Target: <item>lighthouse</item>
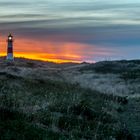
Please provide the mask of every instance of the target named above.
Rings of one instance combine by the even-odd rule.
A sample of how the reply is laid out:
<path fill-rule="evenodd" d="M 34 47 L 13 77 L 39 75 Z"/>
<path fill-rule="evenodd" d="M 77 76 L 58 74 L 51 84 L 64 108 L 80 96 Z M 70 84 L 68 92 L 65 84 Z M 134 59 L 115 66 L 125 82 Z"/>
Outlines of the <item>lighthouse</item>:
<path fill-rule="evenodd" d="M 12 60 L 13 61 L 14 60 L 13 53 L 13 37 L 10 33 L 8 36 L 7 44 L 8 42 L 7 47 L 7 55 L 6 59 L 11 61 Z"/>

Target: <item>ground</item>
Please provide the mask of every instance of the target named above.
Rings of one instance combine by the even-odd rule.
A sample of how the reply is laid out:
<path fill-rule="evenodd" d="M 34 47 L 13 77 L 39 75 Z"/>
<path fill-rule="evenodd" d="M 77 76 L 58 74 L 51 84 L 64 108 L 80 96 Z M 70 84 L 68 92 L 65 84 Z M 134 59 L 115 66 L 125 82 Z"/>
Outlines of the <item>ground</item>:
<path fill-rule="evenodd" d="M 53 140 L 57 139 L 64 140 L 94 140 L 99 139 L 112 140 L 123 140 L 140 139 L 140 64 L 140 60 L 126 61 L 125 60 L 119 61 L 106 61 L 93 64 L 83 63 L 79 64 L 73 63 L 57 64 L 49 62 L 36 61 L 20 58 L 16 58 L 14 62 L 7 62 L 3 57 L 0 60 L 0 114 L 0 139 L 5 140 L 22 140 L 26 139 L 27 140 Z"/>

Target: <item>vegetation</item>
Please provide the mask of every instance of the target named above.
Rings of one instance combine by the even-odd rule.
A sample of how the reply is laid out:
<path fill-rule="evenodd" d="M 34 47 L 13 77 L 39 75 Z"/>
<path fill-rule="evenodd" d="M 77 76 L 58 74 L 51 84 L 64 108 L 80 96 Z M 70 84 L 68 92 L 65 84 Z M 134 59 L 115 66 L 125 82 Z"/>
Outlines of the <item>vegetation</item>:
<path fill-rule="evenodd" d="M 38 140 L 51 139 L 49 140 L 58 139 L 71 139 L 69 140 L 78 139 L 112 139 L 114 138 L 119 140 L 124 139 L 133 138 L 127 128 L 122 129 L 122 125 L 120 120 L 117 114 L 124 111 L 120 109 L 126 104 L 120 104 L 121 101 L 116 100 L 113 96 L 106 96 L 101 94 L 96 91 L 92 91 L 88 89 L 82 89 L 79 85 L 75 84 L 69 84 L 65 82 L 61 82 L 48 80 L 44 81 L 40 79 L 25 79 L 16 76 L 4 73 L 1 77 L 0 87 L 1 91 L 0 96 L 0 133 L 1 131 L 0 139 L 5 140 L 9 140 L 13 139 L 17 140 L 21 139 L 32 140 L 30 139 Z M 115 108 L 111 108 L 111 104 L 113 104 Z"/>
<path fill-rule="evenodd" d="M 140 138 L 139 132 L 140 128 L 140 116 L 139 109 L 140 111 L 139 80 L 140 76 L 139 69 L 139 61 L 127 61 L 101 62 L 94 64 L 66 64 L 56 65 L 52 63 L 39 62 L 35 61 L 21 59 L 17 59 L 15 63 L 11 63 L 0 61 L 2 68 L 0 68 L 0 140 L 47 140 L 89 140 L 136 140 Z M 88 90 L 87 85 L 90 85 Z"/>
<path fill-rule="evenodd" d="M 140 70 L 131 70 L 133 71 L 128 71 L 124 72 L 121 74 L 121 78 L 125 80 L 134 79 L 140 79 Z"/>
<path fill-rule="evenodd" d="M 96 73 L 104 74 L 108 74 L 110 73 L 115 74 L 119 74 L 121 78 L 127 81 L 127 80 L 136 79 L 140 79 L 140 60 L 132 60 L 128 61 L 122 60 L 120 61 L 107 61 L 99 62 L 95 64 L 91 64 L 87 66 L 81 68 L 79 71 L 83 72 L 86 71 L 92 71 Z"/>

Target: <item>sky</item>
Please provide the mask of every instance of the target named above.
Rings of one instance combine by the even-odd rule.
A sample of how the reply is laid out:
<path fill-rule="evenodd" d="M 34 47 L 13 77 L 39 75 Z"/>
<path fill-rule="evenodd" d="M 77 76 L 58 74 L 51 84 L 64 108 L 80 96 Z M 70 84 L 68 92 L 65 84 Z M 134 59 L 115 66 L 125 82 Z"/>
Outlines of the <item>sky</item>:
<path fill-rule="evenodd" d="M 0 56 L 6 55 L 7 48 L 6 40 L 10 31 L 14 37 L 14 55 L 18 57 L 24 57 L 33 59 L 37 59 L 49 61 L 62 62 L 81 62 L 85 61 L 89 62 L 93 62 L 105 60 L 126 59 L 140 59 L 140 0 L 119 0 L 115 1 L 111 0 L 46 0 L 26 0 L 22 1 L 16 0 L 0 0 Z"/>

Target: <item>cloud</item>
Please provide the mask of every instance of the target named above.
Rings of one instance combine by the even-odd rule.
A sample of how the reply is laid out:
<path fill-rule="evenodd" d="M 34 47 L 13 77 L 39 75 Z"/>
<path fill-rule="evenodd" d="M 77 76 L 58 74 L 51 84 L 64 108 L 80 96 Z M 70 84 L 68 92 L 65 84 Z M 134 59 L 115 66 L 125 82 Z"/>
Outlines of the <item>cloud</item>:
<path fill-rule="evenodd" d="M 113 53 L 116 52 L 117 56 L 117 49 L 122 50 L 126 48 L 130 48 L 132 45 L 135 51 L 135 47 L 139 46 L 140 42 L 140 17 L 139 19 L 140 11 L 139 9 L 140 3 L 138 0 L 131 1 L 133 0 L 122 1 L 120 0 L 115 1 L 107 0 L 77 0 L 73 1 L 67 0 L 27 0 L 21 1 L 13 0 L 9 0 L 5 2 L 4 0 L 0 0 L 0 33 L 6 36 L 8 32 L 13 32 L 16 38 L 23 38 L 33 40 L 38 40 L 38 42 L 47 41 L 57 43 L 59 44 L 68 42 L 71 43 L 82 44 L 86 46 L 91 45 L 84 50 L 90 53 L 90 47 L 98 46 L 100 48 L 105 48 L 108 52 L 114 50 Z M 129 53 L 126 54 L 130 57 L 132 55 Z M 102 56 L 102 55 L 98 53 L 98 56 Z M 88 54 L 83 54 L 83 56 L 88 55 Z M 62 47 L 59 45 L 60 49 Z M 130 49 L 127 50 L 130 51 Z"/>

